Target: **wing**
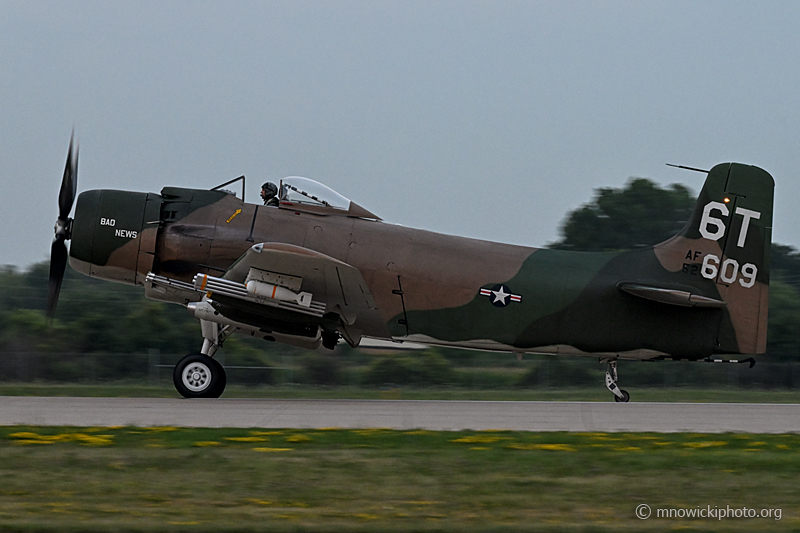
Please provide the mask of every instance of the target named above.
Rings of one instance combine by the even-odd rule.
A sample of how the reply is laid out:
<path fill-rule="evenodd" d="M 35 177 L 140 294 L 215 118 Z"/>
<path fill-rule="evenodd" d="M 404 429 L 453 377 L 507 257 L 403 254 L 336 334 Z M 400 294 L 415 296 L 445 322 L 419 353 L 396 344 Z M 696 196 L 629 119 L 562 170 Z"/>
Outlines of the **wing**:
<path fill-rule="evenodd" d="M 151 274 L 147 276 L 146 295 L 155 299 L 183 300 L 185 304 L 203 299 L 228 320 L 256 328 L 289 336 L 318 339 L 320 331 L 339 332 L 351 346 L 357 346 L 363 334 L 387 339 L 391 336 L 382 320 L 368 286 L 358 269 L 339 260 L 307 248 L 281 243 L 261 243 L 253 246 L 228 268 L 221 278 L 199 273 L 194 276 L 193 283 L 186 283 Z"/>
<path fill-rule="evenodd" d="M 261 243 L 251 247 L 219 278 L 198 274 L 193 281 L 196 289 L 210 292 L 213 299 L 223 302 L 245 321 L 250 323 L 254 321 L 251 315 L 261 315 L 266 326 L 273 328 L 283 322 L 317 324 L 328 330 L 338 330 L 350 345 L 357 345 L 365 330 L 374 331 L 376 327 L 385 329 L 368 286 L 358 269 L 334 258 L 306 248 L 282 243 Z"/>
<path fill-rule="evenodd" d="M 306 248 L 282 243 L 261 243 L 253 246 L 234 263 L 223 275 L 223 279 L 246 286 L 254 281 L 286 289 L 297 294 L 301 291 L 311 294 L 312 306 L 324 310 L 324 314 L 337 313 L 346 324 L 353 324 L 361 311 L 377 309 L 369 289 L 359 270 L 334 258 Z M 266 298 L 263 303 L 269 305 L 274 298 Z M 294 309 L 300 311 L 296 308 L 303 305 L 295 302 Z"/>

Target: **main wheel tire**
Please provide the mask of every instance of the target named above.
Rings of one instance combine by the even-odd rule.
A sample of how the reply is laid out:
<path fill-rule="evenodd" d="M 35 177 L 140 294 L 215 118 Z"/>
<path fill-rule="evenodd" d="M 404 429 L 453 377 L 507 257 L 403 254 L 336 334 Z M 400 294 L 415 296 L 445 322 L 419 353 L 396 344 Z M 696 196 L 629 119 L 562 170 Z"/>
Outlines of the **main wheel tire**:
<path fill-rule="evenodd" d="M 226 377 L 224 369 L 218 362 L 203 354 L 190 354 L 180 360 L 173 371 L 173 382 L 178 392 L 186 398 L 218 398 L 224 390 L 226 383 Z"/>
<path fill-rule="evenodd" d="M 227 380 L 226 373 L 223 366 L 215 359 L 211 359 L 212 364 L 216 365 L 216 369 L 218 374 L 218 378 L 212 392 L 211 391 L 208 397 L 213 398 L 219 398 L 222 394 L 226 386 Z"/>
<path fill-rule="evenodd" d="M 616 402 L 621 402 L 625 403 L 629 402 L 630 396 L 628 392 L 624 390 L 620 389 L 620 393 L 622 394 L 622 398 L 619 397 L 615 395 L 614 396 Z"/>

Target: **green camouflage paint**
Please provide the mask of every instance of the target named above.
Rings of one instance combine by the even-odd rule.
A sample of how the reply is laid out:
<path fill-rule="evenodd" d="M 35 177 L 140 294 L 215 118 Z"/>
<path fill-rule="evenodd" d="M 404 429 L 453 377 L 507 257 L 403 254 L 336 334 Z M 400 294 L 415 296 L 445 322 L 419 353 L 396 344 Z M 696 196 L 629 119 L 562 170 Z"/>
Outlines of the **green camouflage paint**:
<path fill-rule="evenodd" d="M 70 263 L 81 272 L 115 281 L 141 284 L 147 272 L 187 283 L 198 273 L 221 276 L 256 243 L 285 244 L 308 249 L 354 269 L 363 277 L 365 297 L 375 305 L 340 315 L 339 330 L 349 342 L 357 343 L 361 336 L 415 340 L 444 345 L 523 352 L 598 354 L 633 358 L 674 357 L 702 358 L 714 353 L 762 353 L 765 347 L 774 180 L 766 172 L 755 167 L 726 162 L 711 169 L 689 223 L 677 236 L 653 247 L 626 252 L 596 253 L 528 248 L 437 234 L 380 222 L 362 207 L 346 216 L 286 203 L 279 208 L 247 204 L 224 192 L 166 187 L 160 195 L 114 191 L 87 191 L 79 196 L 73 231 Z M 287 310 L 260 311 L 251 305 L 238 308 L 235 299 L 219 299 L 229 312 L 265 331 L 279 324 L 331 325 L 348 298 L 348 290 L 332 281 L 320 294 L 342 293 L 327 307 L 324 321 L 305 319 Z M 148 296 L 184 304 L 201 299 L 201 293 L 168 292 L 162 297 L 148 290 Z M 301 277 L 311 272 L 282 272 Z"/>

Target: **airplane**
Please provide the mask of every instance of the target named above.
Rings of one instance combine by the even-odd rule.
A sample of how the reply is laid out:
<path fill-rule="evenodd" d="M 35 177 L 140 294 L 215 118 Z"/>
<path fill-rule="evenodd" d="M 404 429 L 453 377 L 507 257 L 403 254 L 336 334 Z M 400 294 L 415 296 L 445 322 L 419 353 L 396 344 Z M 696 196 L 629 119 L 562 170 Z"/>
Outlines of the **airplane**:
<path fill-rule="evenodd" d="M 214 356 L 229 335 L 236 333 L 313 350 L 321 346 L 332 350 L 341 340 L 355 348 L 365 341 L 410 343 L 501 352 L 593 356 L 606 365 L 605 383 L 617 402 L 629 402 L 630 394 L 619 387 L 618 360 L 681 360 L 755 364 L 752 355 L 765 353 L 774 180 L 764 169 L 737 163 L 722 163 L 702 172 L 708 174 L 690 219 L 678 234 L 655 246 L 619 252 L 581 252 L 519 246 L 441 234 L 387 223 L 373 213 L 315 180 L 294 176 L 281 179 L 277 207 L 244 203 L 244 176 L 210 190 L 164 187 L 159 194 L 106 189 L 83 191 L 77 198 L 74 217 L 69 217 L 76 196 L 78 151 L 71 138 L 58 201 L 59 211 L 51 253 L 47 314 L 53 317 L 67 261 L 76 272 L 110 281 L 143 286 L 146 298 L 183 305 L 200 323 L 203 343 L 199 352 L 185 356 L 174 368 L 173 379 L 177 391 L 186 398 L 219 398 L 226 385 L 226 372 Z M 242 199 L 221 188 L 241 179 Z"/>

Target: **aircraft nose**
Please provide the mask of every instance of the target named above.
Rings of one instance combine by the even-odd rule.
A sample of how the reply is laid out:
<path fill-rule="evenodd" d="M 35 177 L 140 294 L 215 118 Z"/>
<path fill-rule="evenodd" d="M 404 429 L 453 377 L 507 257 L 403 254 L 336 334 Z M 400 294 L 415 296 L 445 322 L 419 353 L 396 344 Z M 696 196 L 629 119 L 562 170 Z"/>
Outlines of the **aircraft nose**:
<path fill-rule="evenodd" d="M 70 251 L 70 263 L 73 268 L 87 275 L 127 283 L 134 283 L 136 279 L 137 260 L 147 197 L 146 193 L 111 190 L 92 190 L 81 193 L 78 198 L 72 230 L 72 243 Z"/>

